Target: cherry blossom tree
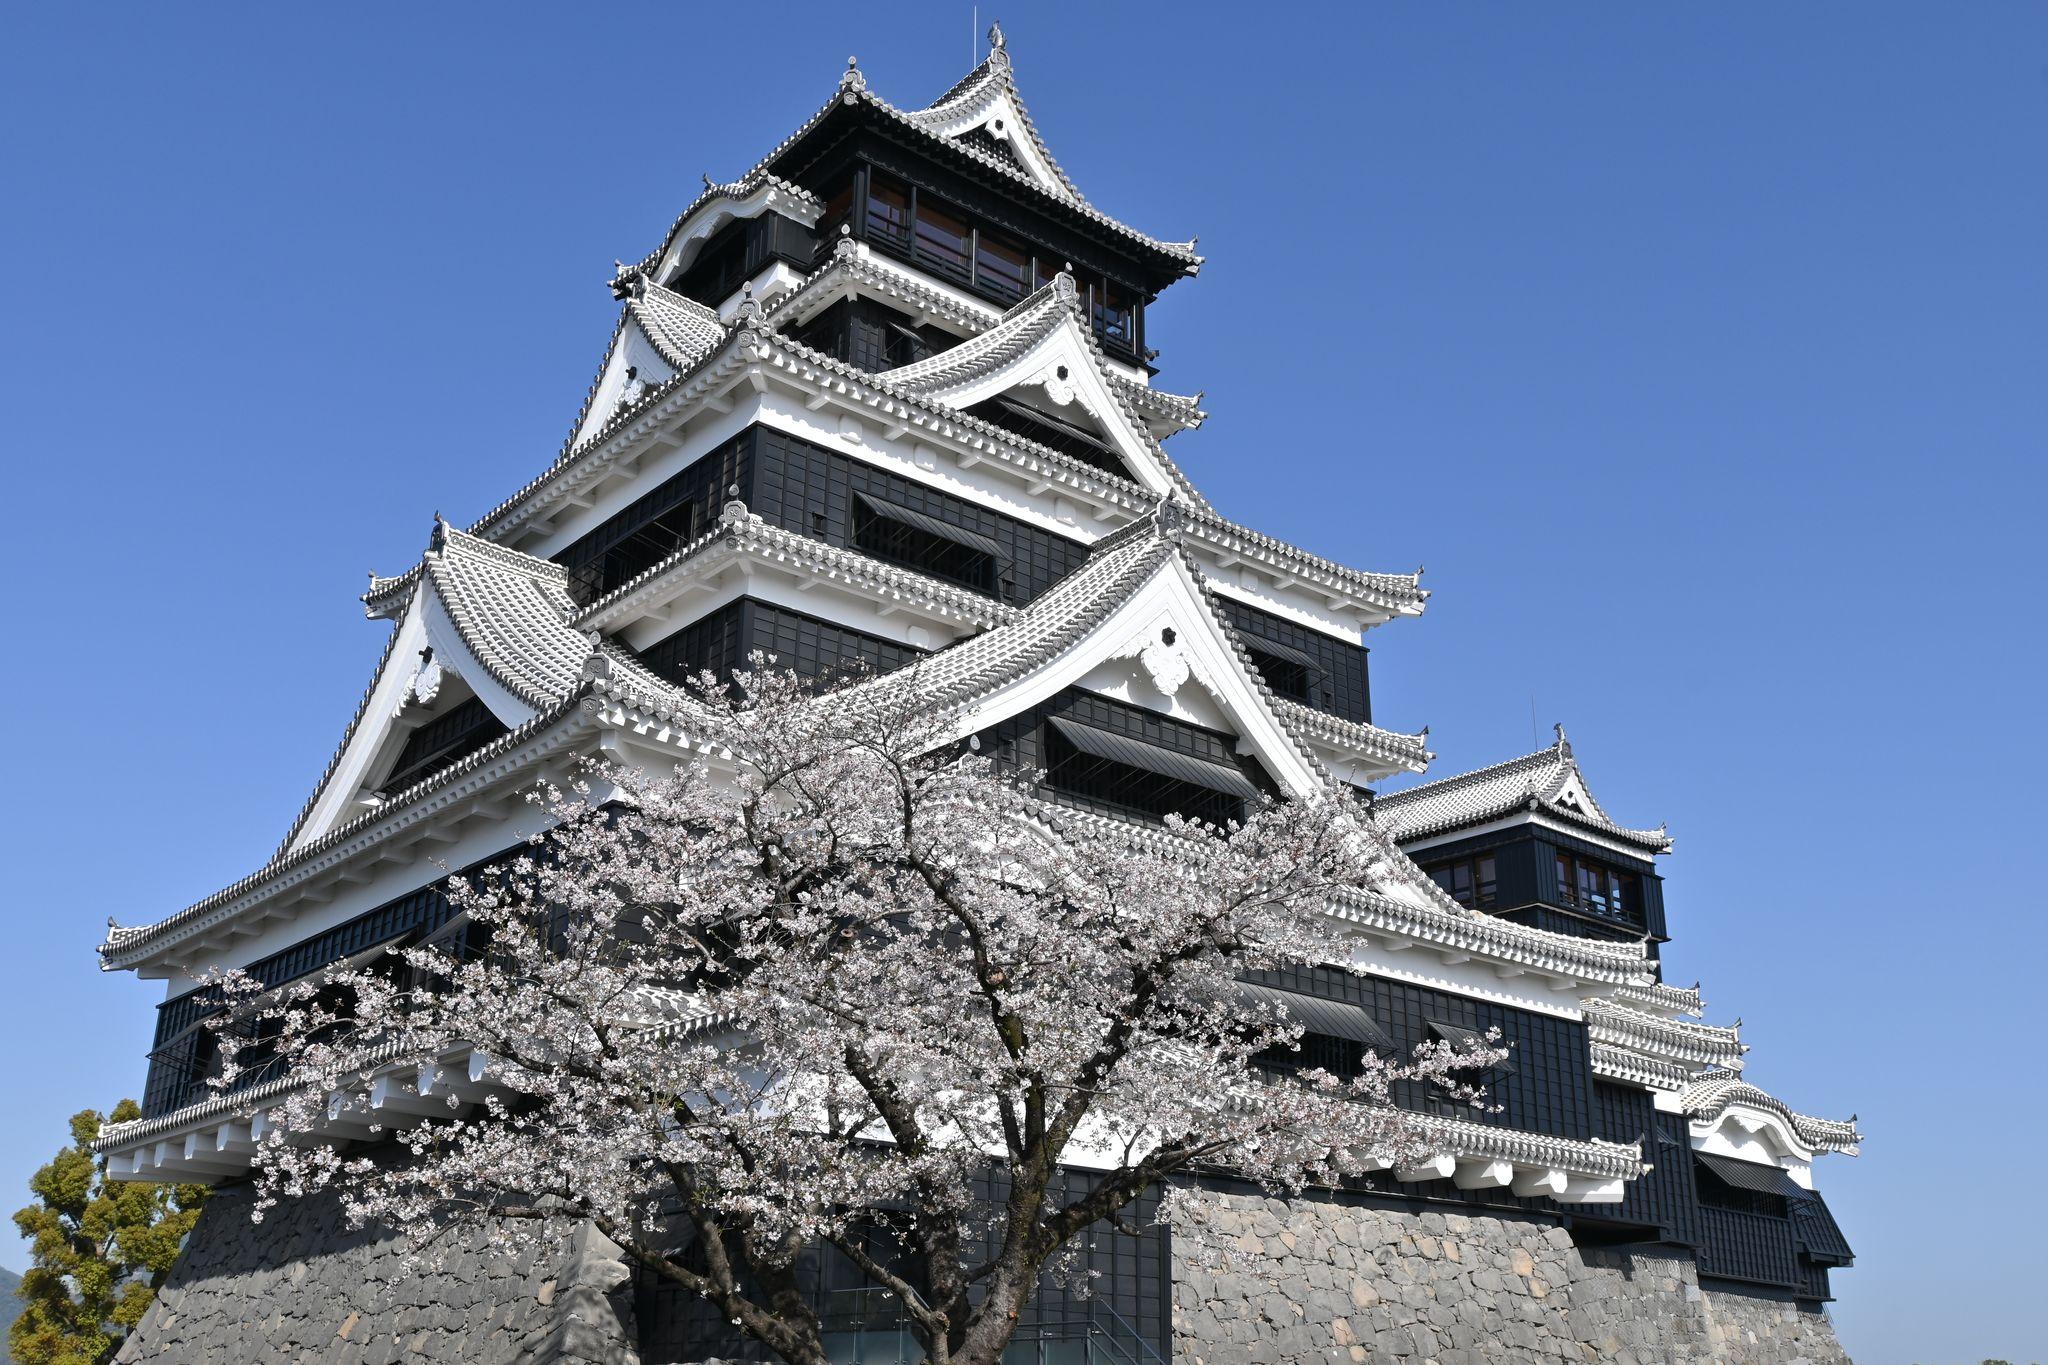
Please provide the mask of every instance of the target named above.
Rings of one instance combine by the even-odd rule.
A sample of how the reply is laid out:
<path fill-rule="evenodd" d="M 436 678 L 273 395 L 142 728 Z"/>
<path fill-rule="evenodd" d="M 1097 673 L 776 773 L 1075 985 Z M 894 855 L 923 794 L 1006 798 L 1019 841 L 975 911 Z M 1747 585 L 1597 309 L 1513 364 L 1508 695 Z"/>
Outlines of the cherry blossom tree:
<path fill-rule="evenodd" d="M 1361 1052 L 1354 1076 L 1269 1065 L 1300 1037 L 1300 1023 L 1237 988 L 1244 973 L 1293 963 L 1347 964 L 1352 951 L 1326 908 L 1334 892 L 1414 875 L 1345 792 L 1265 805 L 1231 828 L 1137 825 L 1050 805 L 956 737 L 959 718 L 921 692 L 916 669 L 824 693 L 759 661 L 727 687 L 700 679 L 702 759 L 665 773 L 601 770 L 535 797 L 548 829 L 493 873 L 450 883 L 471 953 L 430 943 L 273 993 L 230 978 L 227 1087 L 254 1062 L 248 1037 L 296 1082 L 258 1150 L 259 1209 L 322 1188 L 338 1192 L 352 1220 L 410 1230 L 422 1256 L 451 1233 L 482 1231 L 503 1246 L 594 1224 L 633 1262 L 707 1300 L 738 1329 L 797 1365 L 826 1365 L 825 1326 L 800 1270 L 820 1255 L 844 1256 L 895 1303 L 933 1365 L 995 1365 L 1039 1285 L 1071 1269 L 1084 1234 L 1120 1227 L 1148 1193 L 1171 1221 L 1190 1172 L 1220 1169 L 1282 1193 L 1431 1154 L 1423 1123 L 1391 1102 L 1397 1083 L 1433 1086 L 1475 1105 L 1480 1093 L 1460 1078 L 1504 1055 L 1496 1046 L 1426 1045 L 1402 1060 Z M 388 1142 L 344 1148 L 308 1137 L 376 1077 L 432 1075 L 463 1056 L 484 1057 L 501 1090 L 443 1118 L 422 1098 Z M 1096 1174 L 1081 1194 L 1058 1178 L 1064 1166 Z"/>

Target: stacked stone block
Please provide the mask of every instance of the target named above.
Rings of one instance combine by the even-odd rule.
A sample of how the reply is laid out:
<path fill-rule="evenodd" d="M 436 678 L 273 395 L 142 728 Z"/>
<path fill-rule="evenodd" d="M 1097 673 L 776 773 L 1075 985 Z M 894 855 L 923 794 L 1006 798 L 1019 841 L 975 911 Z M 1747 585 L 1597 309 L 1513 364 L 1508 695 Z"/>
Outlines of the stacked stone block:
<path fill-rule="evenodd" d="M 1702 1289 L 1690 1258 L 1576 1247 L 1564 1229 L 1536 1220 L 1436 1211 L 1412 1212 L 1241 1195 L 1216 1195 L 1204 1210 L 1210 1231 L 1233 1251 L 1228 1269 L 1204 1270 L 1177 1251 L 1173 1312 L 1176 1360 L 1192 1365 L 1293 1365 L 1297 1362 L 1409 1362 L 1413 1365 L 1471 1365 L 1502 1361 L 1617 1362 L 1621 1365 L 1663 1365 L 1667 1362 L 1732 1362 L 1736 1365 L 1846 1365 L 1847 1359 L 1825 1317 L 1785 1302 Z"/>
<path fill-rule="evenodd" d="M 315 1196 L 271 1211 L 260 1224 L 249 1221 L 253 1195 L 246 1186 L 222 1190 L 210 1201 L 156 1302 L 116 1358 L 125 1365 L 189 1365 L 238 1361 L 337 1365 L 391 1365 L 404 1361 L 456 1361 L 492 1365 L 637 1365 L 628 1269 L 617 1258 L 615 1246 L 586 1226 L 556 1255 L 507 1256 L 475 1241 L 455 1248 L 438 1267 L 405 1274 L 400 1239 L 388 1232 L 349 1232 L 335 1199 Z"/>

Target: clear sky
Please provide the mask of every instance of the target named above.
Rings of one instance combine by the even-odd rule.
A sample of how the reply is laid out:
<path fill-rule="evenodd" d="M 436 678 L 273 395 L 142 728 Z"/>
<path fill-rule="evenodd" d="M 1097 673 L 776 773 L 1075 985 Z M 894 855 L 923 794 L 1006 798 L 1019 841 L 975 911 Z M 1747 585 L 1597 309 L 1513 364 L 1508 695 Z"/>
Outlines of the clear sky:
<path fill-rule="evenodd" d="M 1032 113 L 1069 171 L 1097 204 L 1163 238 L 1199 233 L 1209 265 L 1150 315 L 1167 388 L 1206 391 L 1211 421 L 1172 450 L 1226 514 L 1361 568 L 1428 569 L 1429 612 L 1370 635 L 1377 718 L 1431 731 L 1442 774 L 1513 756 L 1562 719 L 1600 799 L 1625 822 L 1670 825 L 1671 979 L 1705 979 L 1712 1020 L 1745 1019 L 1754 1079 L 1810 1113 L 1863 1116 L 1866 1155 L 1824 1160 L 1819 1178 L 1862 1259 L 1837 1278 L 1841 1334 L 1864 1365 L 2048 1356 L 2038 1280 L 2043 1201 L 2040 1037 L 2042 764 L 2041 515 L 2048 399 L 2048 7 L 2020 5 L 1174 7 L 1010 4 L 1001 11 Z M 9 1208 L 73 1111 L 139 1092 L 157 987 L 95 970 L 104 921 L 151 922 L 259 866 L 324 765 L 382 643 L 355 601 L 367 569 L 397 573 L 418 557 L 435 510 L 467 522 L 552 460 L 615 320 L 610 264 L 645 253 L 708 173 L 735 177 L 826 99 L 850 51 L 887 99 L 922 104 L 970 63 L 969 5 L 769 7 L 9 6 L 0 20 L 0 392 L 18 621 L 8 639 L 7 928 L 0 1022 L 7 1043 L 0 1199 Z"/>

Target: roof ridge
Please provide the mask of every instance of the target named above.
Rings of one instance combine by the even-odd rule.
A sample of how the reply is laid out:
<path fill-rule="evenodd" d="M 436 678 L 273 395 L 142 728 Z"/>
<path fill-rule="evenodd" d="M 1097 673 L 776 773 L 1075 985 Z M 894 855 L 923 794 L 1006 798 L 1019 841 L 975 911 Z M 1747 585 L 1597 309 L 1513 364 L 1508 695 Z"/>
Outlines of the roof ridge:
<path fill-rule="evenodd" d="M 1441 790 L 1455 784 L 1503 775 L 1526 768 L 1532 771 L 1546 762 L 1557 760 L 1558 754 L 1554 745 L 1536 751 L 1492 764 L 1485 767 L 1447 776 L 1377 796 L 1377 803 L 1383 805 L 1400 802 L 1408 798 Z"/>

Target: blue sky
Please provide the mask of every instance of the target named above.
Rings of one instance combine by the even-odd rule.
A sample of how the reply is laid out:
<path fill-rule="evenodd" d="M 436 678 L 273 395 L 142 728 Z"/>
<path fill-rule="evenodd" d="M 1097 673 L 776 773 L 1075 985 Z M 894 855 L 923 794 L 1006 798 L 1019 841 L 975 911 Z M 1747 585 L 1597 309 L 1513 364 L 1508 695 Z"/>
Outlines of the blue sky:
<path fill-rule="evenodd" d="M 2044 905 L 2029 858 L 2043 818 L 2039 521 L 2048 390 L 2048 9 L 1820 4 L 1783 7 L 1365 5 L 1320 10 L 1006 5 L 1002 13 L 1033 115 L 1096 203 L 1162 237 L 1199 233 L 1210 264 L 1151 314 L 1166 387 L 1206 390 L 1213 420 L 1173 451 L 1225 513 L 1359 567 L 1428 570 L 1429 613 L 1372 634 L 1376 714 L 1392 727 L 1431 726 L 1443 773 L 1511 756 L 1563 719 L 1601 800 L 1624 821 L 1671 824 L 1672 979 L 1705 979 L 1713 1019 L 1745 1018 L 1754 1078 L 1806 1111 L 1863 1116 L 1868 1154 L 1820 1172 L 1862 1263 L 1838 1278 L 1841 1334 L 1865 1365 L 2048 1356 L 2033 1259 L 2047 1209 L 2030 1144 L 2047 1118 L 2034 1080 Z M 9 909 L 0 1027 L 9 1041 L 0 1188 L 13 1201 L 73 1110 L 138 1092 L 156 988 L 95 971 L 103 922 L 158 919 L 264 860 L 335 743 L 381 644 L 355 602 L 366 569 L 395 573 L 417 558 L 436 509 L 466 522 L 549 462 L 610 331 L 609 263 L 642 255 L 709 173 L 735 176 L 822 102 L 851 51 L 887 98 L 922 103 L 969 64 L 967 5 L 750 9 L 18 7 L 0 17 L 0 390 L 14 517 L 1 554 L 39 621 L 16 626 L 2 686 L 17 726 L 5 787 Z"/>

